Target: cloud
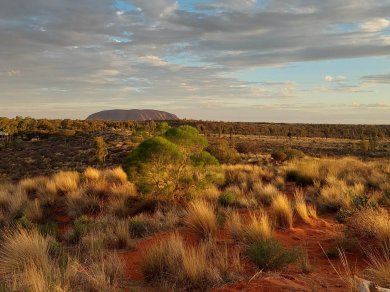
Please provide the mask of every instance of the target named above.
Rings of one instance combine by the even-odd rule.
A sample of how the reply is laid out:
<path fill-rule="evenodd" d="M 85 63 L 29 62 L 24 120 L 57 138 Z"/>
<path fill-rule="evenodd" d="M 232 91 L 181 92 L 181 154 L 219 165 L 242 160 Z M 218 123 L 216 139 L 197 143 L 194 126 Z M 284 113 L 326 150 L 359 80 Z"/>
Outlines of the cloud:
<path fill-rule="evenodd" d="M 324 80 L 329 82 L 333 81 L 334 77 L 333 79 L 333 76 L 329 75 L 325 75 L 327 76 L 324 76 Z"/>
<path fill-rule="evenodd" d="M 351 58 L 389 56 L 390 44 L 387 34 L 383 30 L 390 11 L 390 5 L 387 0 L 367 1 L 363 0 L 325 1 L 299 0 L 245 1 L 221 0 L 203 1 L 192 10 L 184 10 L 184 1 L 168 0 L 121 0 L 133 9 L 118 8 L 111 0 L 28 0 L 2 0 L 0 12 L 0 79 L 2 115 L 15 115 L 24 104 L 32 104 L 43 113 L 63 109 L 66 114 L 85 116 L 95 107 L 103 108 L 112 106 L 114 97 L 116 107 L 130 107 L 141 102 L 163 107 L 167 105 L 190 109 L 195 103 L 251 105 L 260 100 L 272 101 L 303 97 L 305 90 L 298 84 L 288 84 L 287 80 L 249 82 L 238 78 L 236 72 L 259 68 L 282 66 L 299 62 Z M 358 31 L 330 30 L 334 25 L 342 25 L 346 23 L 362 24 Z M 385 83 L 386 78 L 367 76 L 364 80 Z M 331 85 L 345 80 L 334 74 Z M 74 110 L 77 104 L 82 105 L 79 110 Z"/>
<path fill-rule="evenodd" d="M 390 73 L 386 73 L 388 74 L 375 75 L 371 75 L 363 76 L 362 79 L 363 81 L 371 83 L 380 84 L 390 84 Z"/>
<path fill-rule="evenodd" d="M 375 18 L 377 19 L 372 19 L 368 21 L 364 22 L 360 25 L 361 30 L 365 32 L 378 32 L 385 29 L 390 26 L 390 21 L 385 18 Z"/>

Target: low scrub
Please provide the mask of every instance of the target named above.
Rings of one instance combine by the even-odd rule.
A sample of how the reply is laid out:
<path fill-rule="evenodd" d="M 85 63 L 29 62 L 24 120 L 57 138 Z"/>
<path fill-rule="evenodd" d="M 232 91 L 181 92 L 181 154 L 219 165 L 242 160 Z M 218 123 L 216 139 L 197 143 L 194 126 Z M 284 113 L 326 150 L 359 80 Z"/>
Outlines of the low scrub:
<path fill-rule="evenodd" d="M 271 211 L 276 224 L 276 226 L 284 228 L 292 228 L 293 226 L 293 210 L 290 202 L 286 195 L 282 194 L 278 194 L 274 199 L 271 206 Z"/>
<path fill-rule="evenodd" d="M 187 210 L 187 214 L 184 223 L 186 227 L 203 239 L 207 239 L 212 238 L 215 234 L 217 230 L 218 226 L 217 225 L 217 221 L 213 206 L 211 204 L 204 201 L 194 201 L 189 204 Z"/>
<path fill-rule="evenodd" d="M 218 251 L 214 243 L 210 242 L 206 242 L 196 247 L 185 247 L 182 238 L 176 234 L 166 239 L 161 241 L 147 251 L 144 256 L 142 263 L 142 268 L 147 281 L 162 283 L 176 291 L 204 291 L 221 284 L 232 279 L 232 273 L 239 274 L 241 267 L 239 260 L 225 252 Z"/>
<path fill-rule="evenodd" d="M 247 254 L 250 259 L 256 264 L 258 268 L 266 270 L 276 270 L 281 269 L 298 260 L 300 256 L 300 250 L 297 248 L 287 249 L 282 246 L 276 239 L 270 239 L 262 241 L 256 242 L 250 245 L 247 250 Z"/>
<path fill-rule="evenodd" d="M 311 223 L 311 219 L 309 213 L 308 207 L 306 203 L 304 194 L 302 189 L 297 189 L 294 194 L 295 202 L 295 208 L 296 212 L 302 220 L 306 223 Z"/>

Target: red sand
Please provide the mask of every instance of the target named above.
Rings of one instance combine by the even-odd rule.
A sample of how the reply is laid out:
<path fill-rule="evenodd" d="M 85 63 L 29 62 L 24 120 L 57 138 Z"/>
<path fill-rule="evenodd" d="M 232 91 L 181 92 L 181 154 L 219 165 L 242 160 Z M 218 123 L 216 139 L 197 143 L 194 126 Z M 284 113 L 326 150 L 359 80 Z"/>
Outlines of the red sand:
<path fill-rule="evenodd" d="M 298 265 L 292 265 L 285 270 L 280 272 L 271 272 L 263 273 L 258 271 L 253 264 L 243 257 L 242 259 L 245 272 L 245 279 L 238 283 L 228 284 L 222 287 L 214 289 L 214 291 L 222 292 L 247 291 L 345 291 L 346 287 L 332 267 L 321 248 L 326 250 L 334 246 L 335 238 L 342 235 L 342 225 L 338 224 L 331 217 L 324 219 L 318 219 L 310 225 L 299 222 L 295 222 L 295 226 L 293 230 L 275 230 L 274 235 L 285 247 L 302 246 L 306 248 L 308 252 L 309 262 L 313 267 L 313 271 L 307 274 L 303 273 Z M 135 281 L 139 283 L 143 282 L 143 276 L 141 268 L 141 263 L 144 252 L 151 246 L 157 242 L 169 236 L 173 232 L 165 232 L 139 241 L 136 246 L 135 250 L 124 252 L 120 254 L 125 263 L 126 275 L 129 281 Z M 348 260 L 351 270 L 359 274 L 363 271 L 365 264 L 363 257 L 353 254 L 347 254 Z M 233 241 L 226 230 L 219 230 L 217 234 L 217 241 L 222 244 L 233 245 Z M 184 239 L 187 244 L 192 244 L 197 241 L 195 236 L 188 231 L 180 230 L 179 233 Z M 334 259 L 330 261 L 338 270 L 342 270 L 342 266 L 339 259 Z M 241 212 L 243 216 L 248 215 L 246 210 Z"/>

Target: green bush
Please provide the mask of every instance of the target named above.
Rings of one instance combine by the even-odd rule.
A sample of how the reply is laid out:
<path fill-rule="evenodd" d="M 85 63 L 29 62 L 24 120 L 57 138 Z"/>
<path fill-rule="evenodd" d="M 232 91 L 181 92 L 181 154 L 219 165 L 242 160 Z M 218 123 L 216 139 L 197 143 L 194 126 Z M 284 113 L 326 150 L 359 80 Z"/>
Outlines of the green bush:
<path fill-rule="evenodd" d="M 218 199 L 218 201 L 221 205 L 225 206 L 229 206 L 233 205 L 236 201 L 237 198 L 236 197 L 235 193 L 234 193 L 231 191 L 223 191 L 225 192 L 221 193 Z"/>
<path fill-rule="evenodd" d="M 275 239 L 272 238 L 267 240 L 261 241 L 254 243 L 248 247 L 247 252 L 248 257 L 256 264 L 258 268 L 266 270 L 274 270 L 283 268 L 294 262 L 298 260 L 300 255 L 300 249 L 298 248 L 286 249 Z"/>

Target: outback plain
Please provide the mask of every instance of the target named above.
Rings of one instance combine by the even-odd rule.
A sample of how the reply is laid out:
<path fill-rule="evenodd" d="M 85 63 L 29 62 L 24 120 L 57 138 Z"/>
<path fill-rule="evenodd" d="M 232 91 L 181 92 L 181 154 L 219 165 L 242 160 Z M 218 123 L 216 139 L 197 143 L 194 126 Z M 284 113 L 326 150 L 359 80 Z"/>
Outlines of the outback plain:
<path fill-rule="evenodd" d="M 1 286 L 4 291 L 354 291 L 367 287 L 390 287 L 390 262 L 389 258 L 390 226 L 389 208 L 390 204 L 390 143 L 388 126 L 353 126 L 347 131 L 341 126 L 290 124 L 237 124 L 184 120 L 167 121 L 123 122 L 19 119 L 1 119 L 2 128 L 14 131 L 1 141 L 1 184 L 0 191 L 1 229 L 0 266 Z"/>

